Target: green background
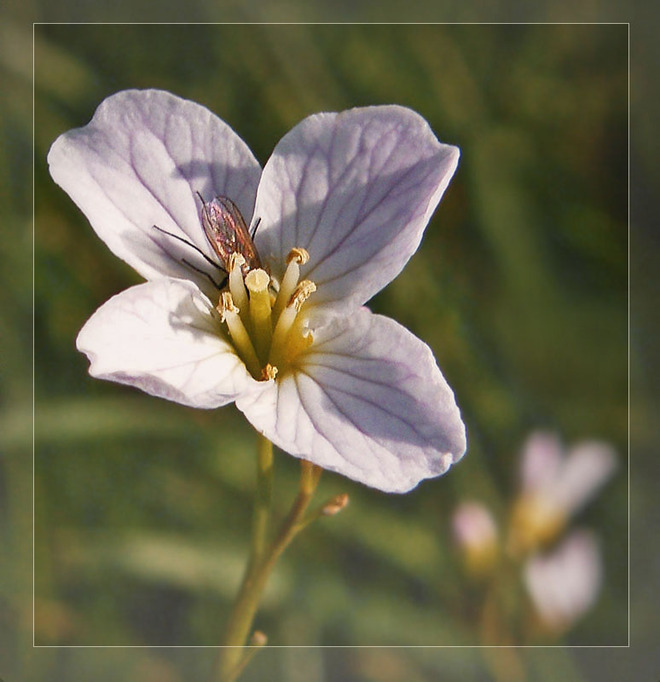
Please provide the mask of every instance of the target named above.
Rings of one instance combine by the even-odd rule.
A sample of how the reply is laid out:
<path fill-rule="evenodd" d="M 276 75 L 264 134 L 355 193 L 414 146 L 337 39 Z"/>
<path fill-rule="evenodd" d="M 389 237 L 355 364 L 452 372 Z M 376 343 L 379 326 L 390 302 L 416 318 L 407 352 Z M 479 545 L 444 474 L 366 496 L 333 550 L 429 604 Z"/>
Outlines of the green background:
<path fill-rule="evenodd" d="M 214 652 L 194 648 L 130 649 L 126 646 L 214 646 L 247 555 L 254 468 L 254 437 L 234 408 L 200 413 L 87 377 L 87 362 L 73 348 L 77 331 L 100 303 L 140 279 L 102 245 L 68 197 L 51 182 L 44 159 L 51 143 L 63 131 L 86 124 L 103 97 L 127 87 L 159 87 L 205 104 L 236 129 L 263 164 L 279 137 L 309 113 L 394 102 L 422 113 L 439 137 L 462 148 L 460 168 L 430 224 L 421 247 L 401 276 L 371 302 L 371 308 L 397 319 L 430 345 L 456 394 L 468 428 L 469 454 L 445 477 L 424 483 L 408 496 L 389 496 L 325 473 L 319 498 L 348 491 L 352 503 L 342 514 L 312 526 L 287 553 L 274 577 L 257 622 L 275 645 L 455 646 L 480 644 L 477 628 L 462 612 L 471 592 L 449 540 L 449 518 L 456 503 L 468 497 L 483 500 L 502 518 L 515 492 L 519 449 L 531 429 L 550 427 L 570 443 L 594 437 L 614 443 L 620 458 L 619 474 L 577 521 L 601 534 L 607 578 L 598 604 L 562 642 L 571 645 L 625 645 L 628 641 L 627 474 L 628 424 L 628 29 L 625 25 L 461 26 L 38 25 L 35 29 L 34 150 L 35 639 L 38 645 L 115 646 L 119 649 L 59 649 L 40 663 L 14 660 L 36 679 L 203 679 Z M 245 679 L 386 680 L 490 679 L 483 649 L 453 649 L 451 657 L 437 657 L 434 649 L 308 649 L 262 651 Z M 15 409 L 16 397 L 27 396 L 21 380 L 30 363 L 30 263 L 21 244 L 3 245 L 18 256 L 5 271 L 5 295 L 22 323 L 8 335 L 7 390 L 2 436 L 8 453 L 18 452 L 29 434 L 29 412 Z M 29 196 L 20 171 L 29 172 L 30 161 L 11 148 L 28 127 L 17 102 L 5 130 L 4 193 Z M 24 538 L 32 531 L 26 483 L 6 496 L 7 537 L 26 560 Z M 530 680 L 581 678 L 569 653 L 549 668 L 540 655 L 523 659 Z M 297 462 L 284 453 L 276 453 L 276 511 L 283 513 L 296 488 Z M 9 609 L 7 656 L 14 659 L 31 618 L 24 606 Z M 4 461 L 3 484 L 22 481 L 29 462 L 9 455 Z M 8 595 L 31 592 L 31 576 L 11 571 Z M 5 41 L 5 64 L 12 61 Z"/>

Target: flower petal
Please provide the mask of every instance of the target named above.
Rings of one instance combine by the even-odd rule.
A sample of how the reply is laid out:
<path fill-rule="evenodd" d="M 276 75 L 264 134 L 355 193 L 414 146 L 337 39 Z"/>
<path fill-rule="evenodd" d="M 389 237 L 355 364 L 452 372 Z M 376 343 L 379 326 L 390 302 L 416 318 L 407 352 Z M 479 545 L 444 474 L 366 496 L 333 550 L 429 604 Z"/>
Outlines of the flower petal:
<path fill-rule="evenodd" d="M 607 443 L 595 441 L 586 441 L 575 446 L 570 450 L 560 471 L 554 482 L 551 493 L 559 506 L 569 515 L 577 513 L 613 475 L 617 466 L 617 458 L 614 448 Z"/>
<path fill-rule="evenodd" d="M 134 386 L 152 395 L 197 408 L 215 408 L 233 401 L 238 393 L 254 390 L 257 382 L 253 380 L 223 334 L 220 321 L 211 304 L 193 283 L 181 280 L 162 279 L 132 287 L 113 297 L 94 313 L 77 336 L 77 348 L 88 356 L 91 363 L 89 371 L 92 376 Z"/>
<path fill-rule="evenodd" d="M 535 431 L 530 434 L 523 447 L 520 471 L 521 482 L 523 491 L 530 493 L 547 488 L 556 479 L 563 464 L 563 451 L 561 442 L 555 434 L 542 431 Z"/>
<path fill-rule="evenodd" d="M 578 529 L 562 542 L 556 550 L 547 555 L 535 555 L 526 564 L 524 570 L 524 580 L 535 607 L 540 617 L 548 628 L 560 631 L 568 627 L 591 608 L 595 603 L 602 584 L 602 562 L 597 540 L 592 533 Z"/>
<path fill-rule="evenodd" d="M 265 167 L 257 196 L 255 215 L 262 220 L 255 240 L 263 261 L 269 264 L 274 275 L 281 276 L 282 263 L 292 247 L 303 247 L 310 252 L 310 262 L 301 269 L 302 275 L 314 281 L 318 288 L 314 303 L 341 302 L 342 307 L 362 305 L 396 276 L 417 248 L 426 225 L 456 169 L 459 153 L 458 148 L 439 143 L 424 118 L 402 106 L 389 105 L 353 109 L 340 113 L 323 113 L 308 117 L 281 139 Z"/>
<path fill-rule="evenodd" d="M 349 317 L 326 318 L 324 325 L 314 331 L 314 344 L 300 359 L 300 367 L 279 377 L 277 382 L 259 395 L 240 395 L 237 404 L 254 426 L 285 451 L 373 487 L 390 492 L 407 492 L 423 479 L 443 474 L 465 451 L 465 430 L 451 390 L 444 379 L 428 347 L 396 322 L 361 308 Z"/>
<path fill-rule="evenodd" d="M 261 170 L 250 150 L 232 129 L 203 106 L 159 90 L 126 90 L 107 98 L 99 107 L 88 125 L 61 135 L 52 146 L 48 158 L 52 177 L 70 196 L 88 218 L 94 229 L 115 254 L 133 267 L 148 280 L 167 275 L 195 280 L 203 290 L 210 291 L 211 284 L 208 278 L 181 262 L 185 259 L 218 281 L 222 276 L 193 248 L 179 240 L 185 238 L 211 258 L 213 253 L 202 230 L 199 216 L 200 202 L 195 192 L 200 192 L 207 202 L 217 195 L 230 196 L 249 223 Z M 171 233 L 174 237 L 159 232 L 154 226 Z"/>

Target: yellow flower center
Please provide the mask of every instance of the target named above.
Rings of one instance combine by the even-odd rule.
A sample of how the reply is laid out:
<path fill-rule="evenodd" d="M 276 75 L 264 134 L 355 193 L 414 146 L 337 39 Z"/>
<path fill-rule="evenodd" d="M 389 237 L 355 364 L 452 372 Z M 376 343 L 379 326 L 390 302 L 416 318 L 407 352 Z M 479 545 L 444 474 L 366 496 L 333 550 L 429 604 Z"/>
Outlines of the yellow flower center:
<path fill-rule="evenodd" d="M 548 544 L 557 537 L 565 525 L 567 520 L 563 510 L 542 495 L 536 494 L 527 494 L 518 499 L 512 511 L 509 545 L 510 551 L 517 556 L 526 555 L 540 547 Z"/>
<path fill-rule="evenodd" d="M 306 250 L 297 248 L 288 253 L 286 270 L 279 287 L 266 271 L 260 268 L 251 270 L 244 277 L 242 266 L 245 261 L 241 254 L 233 253 L 229 261 L 228 291 L 222 292 L 217 308 L 239 355 L 254 378 L 258 380 L 274 379 L 277 375 L 287 371 L 298 354 L 313 343 L 313 334 L 305 325 L 305 317 L 301 313 L 307 300 L 317 287 L 309 280 L 300 280 L 300 266 L 308 261 L 309 255 Z"/>

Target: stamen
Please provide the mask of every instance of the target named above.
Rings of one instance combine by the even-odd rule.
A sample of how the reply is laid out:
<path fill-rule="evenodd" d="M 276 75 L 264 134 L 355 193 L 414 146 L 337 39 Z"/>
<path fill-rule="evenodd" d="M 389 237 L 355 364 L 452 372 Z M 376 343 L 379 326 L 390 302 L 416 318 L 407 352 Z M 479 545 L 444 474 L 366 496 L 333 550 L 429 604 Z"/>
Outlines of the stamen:
<path fill-rule="evenodd" d="M 306 329 L 299 334 L 289 334 L 287 350 L 288 357 L 296 357 L 301 352 L 313 344 L 314 340 L 312 330 Z"/>
<path fill-rule="evenodd" d="M 299 283 L 286 306 L 289 307 L 295 307 L 297 313 L 299 312 L 304 302 L 309 298 L 312 293 L 316 291 L 316 285 L 311 280 L 304 280 Z"/>
<path fill-rule="evenodd" d="M 301 266 L 308 262 L 309 254 L 304 248 L 294 248 L 288 253 L 287 266 L 280 285 L 266 270 L 259 267 L 247 268 L 245 255 L 239 252 L 232 252 L 226 260 L 228 275 L 228 287 L 221 294 L 217 308 L 223 322 L 227 324 L 229 334 L 239 356 L 252 376 L 259 381 L 274 380 L 282 371 L 286 372 L 294 359 L 314 342 L 314 337 L 306 322 L 306 318 L 299 315 L 306 301 L 316 289 L 316 285 L 310 280 L 299 281 Z"/>
<path fill-rule="evenodd" d="M 217 309 L 221 316 L 221 321 L 226 323 L 227 316 L 231 314 L 239 312 L 238 308 L 234 305 L 233 298 L 230 292 L 222 292 L 220 298 Z"/>
<path fill-rule="evenodd" d="M 245 276 L 245 285 L 250 292 L 249 305 L 251 323 L 257 354 L 261 358 L 266 359 L 272 338 L 271 307 L 270 295 L 268 288 L 270 281 L 269 275 L 262 269 L 253 269 Z"/>
<path fill-rule="evenodd" d="M 248 370 L 255 378 L 260 376 L 261 372 L 261 363 L 260 363 L 247 331 L 239 315 L 239 310 L 234 304 L 231 292 L 223 292 L 217 308 L 221 315 L 221 320 L 227 323 L 228 328 L 233 341 L 240 356 L 243 360 Z"/>
<path fill-rule="evenodd" d="M 309 254 L 304 248 L 294 248 L 289 253 L 287 257 L 287 268 L 281 282 L 280 290 L 273 309 L 273 319 L 277 320 L 288 302 L 298 283 L 300 275 L 300 270 L 299 266 L 308 262 L 309 258 Z"/>
<path fill-rule="evenodd" d="M 271 363 L 266 363 L 262 370 L 261 375 L 261 381 L 271 380 L 275 379 L 279 371 L 277 367 L 270 364 Z"/>
<path fill-rule="evenodd" d="M 243 279 L 242 267 L 247 262 L 242 254 L 235 252 L 230 255 L 228 263 L 229 273 L 229 288 L 233 298 L 239 310 L 243 312 L 244 319 L 248 310 L 248 296 Z"/>
<path fill-rule="evenodd" d="M 298 285 L 290 297 L 286 307 L 284 308 L 277 321 L 273 335 L 269 361 L 275 365 L 280 365 L 284 359 L 284 353 L 289 335 L 298 314 L 303 304 L 316 289 L 316 285 L 309 280 L 302 280 Z M 311 338 L 311 332 L 301 336 Z M 299 344 L 295 344 L 297 349 Z"/>
<path fill-rule="evenodd" d="M 309 254 L 307 250 L 303 248 L 299 247 L 294 247 L 289 253 L 286 260 L 287 265 L 292 261 L 296 261 L 300 265 L 306 264 L 309 260 Z"/>

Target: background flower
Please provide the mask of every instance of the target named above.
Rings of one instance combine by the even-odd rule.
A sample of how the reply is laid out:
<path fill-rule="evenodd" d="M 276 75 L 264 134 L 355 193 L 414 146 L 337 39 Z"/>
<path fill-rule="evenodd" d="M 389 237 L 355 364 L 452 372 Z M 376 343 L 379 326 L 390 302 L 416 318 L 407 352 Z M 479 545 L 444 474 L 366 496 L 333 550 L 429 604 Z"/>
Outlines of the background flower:
<path fill-rule="evenodd" d="M 499 532 L 493 515 L 487 507 L 479 502 L 468 500 L 459 504 L 452 516 L 452 529 L 455 541 L 463 557 L 468 573 L 477 577 L 488 574 L 497 559 L 499 539 Z"/>
<path fill-rule="evenodd" d="M 534 432 L 528 438 L 523 448 L 520 465 L 521 491 L 512 513 L 510 547 L 515 552 L 525 552 L 552 541 L 564 528 L 571 518 L 586 505 L 612 476 L 617 466 L 617 456 L 610 444 L 596 441 L 583 441 L 565 451 L 558 437 L 554 434 L 543 432 Z"/>
<path fill-rule="evenodd" d="M 575 530 L 556 548 L 546 554 L 532 556 L 527 562 L 524 571 L 525 584 L 542 625 L 546 629 L 556 634 L 568 628 L 594 605 L 602 585 L 602 562 L 597 541 L 593 534 L 583 530 Z"/>

